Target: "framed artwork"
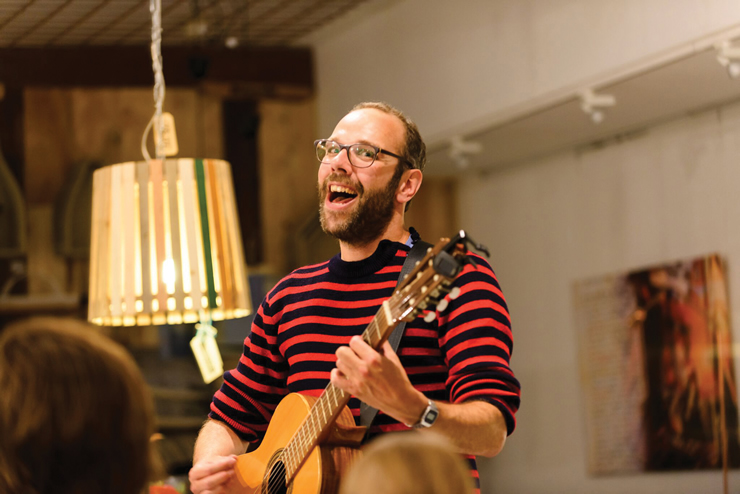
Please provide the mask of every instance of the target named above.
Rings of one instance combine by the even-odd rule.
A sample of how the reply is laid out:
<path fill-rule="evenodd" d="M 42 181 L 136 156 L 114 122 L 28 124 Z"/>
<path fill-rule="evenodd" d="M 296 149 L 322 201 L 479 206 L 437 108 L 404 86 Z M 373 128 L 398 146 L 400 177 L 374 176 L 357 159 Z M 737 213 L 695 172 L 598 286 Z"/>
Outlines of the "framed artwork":
<path fill-rule="evenodd" d="M 725 457 L 730 467 L 740 466 L 740 444 L 738 440 L 738 404 L 729 319 L 729 303 L 725 264 L 719 255 L 683 260 L 620 274 L 609 275 L 575 282 L 573 289 L 578 340 L 580 370 L 585 404 L 588 469 L 591 474 L 600 475 L 647 471 L 721 468 Z"/>

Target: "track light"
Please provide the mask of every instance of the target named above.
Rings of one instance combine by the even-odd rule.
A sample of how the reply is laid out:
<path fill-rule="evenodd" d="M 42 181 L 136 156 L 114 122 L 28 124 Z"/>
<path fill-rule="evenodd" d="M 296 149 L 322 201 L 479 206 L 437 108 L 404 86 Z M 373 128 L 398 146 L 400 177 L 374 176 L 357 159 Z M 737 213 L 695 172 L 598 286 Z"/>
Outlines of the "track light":
<path fill-rule="evenodd" d="M 591 120 L 596 124 L 600 123 L 605 119 L 605 114 L 603 108 L 614 106 L 616 103 L 616 99 L 614 95 L 604 94 L 596 94 L 591 88 L 580 91 L 579 95 L 581 102 L 581 109 L 590 116 Z"/>
<path fill-rule="evenodd" d="M 740 45 L 730 40 L 726 40 L 714 46 L 717 50 L 717 59 L 720 64 L 725 67 L 730 78 L 735 79 L 740 78 Z"/>
<path fill-rule="evenodd" d="M 459 169 L 466 169 L 470 164 L 468 156 L 474 154 L 479 154 L 482 150 L 482 144 L 475 141 L 465 141 L 462 136 L 456 135 L 451 138 L 450 143 L 450 148 L 448 153 L 449 157 L 453 160 Z"/>

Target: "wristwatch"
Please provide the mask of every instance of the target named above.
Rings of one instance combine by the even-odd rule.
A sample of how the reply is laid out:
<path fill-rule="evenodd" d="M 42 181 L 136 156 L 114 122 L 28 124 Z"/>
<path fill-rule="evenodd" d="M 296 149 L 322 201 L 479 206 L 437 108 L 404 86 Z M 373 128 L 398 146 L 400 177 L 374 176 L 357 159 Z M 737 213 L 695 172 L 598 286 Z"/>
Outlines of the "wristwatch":
<path fill-rule="evenodd" d="M 432 426 L 437 419 L 439 415 L 439 411 L 436 405 L 432 400 L 428 400 L 428 405 L 422 414 L 419 420 L 414 425 L 404 424 L 408 427 L 417 428 L 428 428 Z"/>

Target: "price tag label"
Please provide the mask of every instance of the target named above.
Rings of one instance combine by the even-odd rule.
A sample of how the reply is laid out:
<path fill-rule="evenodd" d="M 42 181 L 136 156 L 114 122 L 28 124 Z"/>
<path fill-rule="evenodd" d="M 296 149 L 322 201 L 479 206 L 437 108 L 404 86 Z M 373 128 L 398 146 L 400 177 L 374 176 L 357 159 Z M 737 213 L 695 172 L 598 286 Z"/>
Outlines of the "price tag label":
<path fill-rule="evenodd" d="M 198 330 L 195 336 L 191 339 L 190 344 L 205 383 L 210 383 L 223 375 L 223 363 L 215 336 L 217 331 L 211 325 L 200 324 L 195 326 Z"/>
<path fill-rule="evenodd" d="M 169 112 L 163 112 L 162 117 L 163 125 L 162 138 L 164 145 L 164 153 L 166 157 L 177 155 L 179 150 L 175 127 L 174 116 Z M 154 135 L 155 146 L 157 146 L 159 141 L 157 132 L 156 131 L 152 134 Z"/>

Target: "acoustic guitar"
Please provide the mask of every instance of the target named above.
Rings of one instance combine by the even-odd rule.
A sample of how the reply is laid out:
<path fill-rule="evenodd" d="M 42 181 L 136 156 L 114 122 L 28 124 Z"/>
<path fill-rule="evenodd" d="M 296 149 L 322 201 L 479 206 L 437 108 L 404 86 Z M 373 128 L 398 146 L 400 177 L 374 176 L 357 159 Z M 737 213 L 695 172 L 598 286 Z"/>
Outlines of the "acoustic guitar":
<path fill-rule="evenodd" d="M 318 398 L 294 393 L 287 395 L 277 407 L 260 446 L 252 452 L 238 456 L 236 467 L 236 484 L 232 492 L 243 494 L 333 494 L 338 490 L 341 474 L 357 456 L 366 428 L 356 426 L 353 416 L 347 404 L 351 396 L 330 383 Z M 427 323 L 435 318 L 435 307 L 441 311 L 447 307 L 447 294 L 451 300 L 458 296 L 459 288 L 449 288 L 466 263 L 476 264 L 466 254 L 466 242 L 486 252 L 485 247 L 473 243 L 463 230 L 452 240 L 443 238 L 434 247 L 430 247 L 425 256 L 399 285 L 390 298 L 384 302 L 362 335 L 363 340 L 377 350 L 401 320 L 410 321 L 425 310 Z"/>

